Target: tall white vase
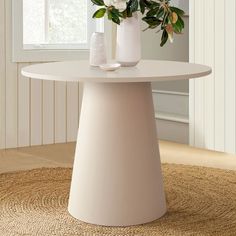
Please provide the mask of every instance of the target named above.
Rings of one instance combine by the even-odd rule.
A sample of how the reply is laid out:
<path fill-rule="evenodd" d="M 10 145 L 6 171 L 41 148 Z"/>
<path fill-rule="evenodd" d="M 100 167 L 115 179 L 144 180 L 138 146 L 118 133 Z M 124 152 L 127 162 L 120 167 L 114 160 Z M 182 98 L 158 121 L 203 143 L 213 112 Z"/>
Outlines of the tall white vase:
<path fill-rule="evenodd" d="M 141 33 L 139 17 L 137 13 L 134 13 L 133 16 L 122 20 L 121 24 L 117 26 L 117 37 L 116 56 L 116 60 L 123 66 L 134 66 L 140 61 L 141 57 L 141 38 L 140 33 Z"/>

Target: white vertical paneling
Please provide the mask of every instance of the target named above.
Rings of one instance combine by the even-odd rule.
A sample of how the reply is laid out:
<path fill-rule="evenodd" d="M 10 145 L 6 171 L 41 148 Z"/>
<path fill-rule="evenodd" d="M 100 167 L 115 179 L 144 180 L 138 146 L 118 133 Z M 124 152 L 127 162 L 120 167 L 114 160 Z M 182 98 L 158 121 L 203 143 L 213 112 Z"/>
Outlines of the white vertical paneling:
<path fill-rule="evenodd" d="M 215 1 L 215 37 L 214 35 L 215 43 L 215 99 L 215 150 L 220 151 L 224 151 L 224 143 L 225 135 L 224 131 L 225 117 L 225 92 L 224 94 L 225 83 L 224 79 L 225 75 L 224 73 L 225 67 L 224 68 L 225 62 L 225 13 L 225 2 L 229 0 L 223 0 L 221 1 Z"/>
<path fill-rule="evenodd" d="M 191 14 L 195 14 L 195 22 L 191 20 L 190 31 L 192 36 L 190 38 L 190 51 L 195 49 L 195 55 L 190 54 L 190 61 L 205 64 L 212 66 L 213 74 L 201 80 L 195 80 L 195 82 L 190 82 L 190 110 L 195 114 L 190 116 L 190 127 L 196 132 L 190 132 L 192 144 L 199 147 L 204 147 L 218 151 L 223 151 L 232 153 L 236 153 L 236 84 L 235 80 L 236 74 L 235 70 L 236 60 L 236 5 L 235 0 L 226 0 L 220 1 L 210 0 L 206 1 L 199 0 L 191 1 L 190 4 L 192 9 Z M 205 50 L 203 57 L 200 55 L 203 49 Z M 202 136 L 204 141 L 203 143 L 195 138 L 202 140 Z"/>
<path fill-rule="evenodd" d="M 195 2 L 195 22 L 197 22 L 197 24 L 195 24 L 195 62 L 198 63 L 204 63 L 205 60 L 204 55 L 205 44 L 204 31 L 204 27 L 201 27 L 205 24 L 204 17 L 204 6 L 205 0 L 198 0 L 196 1 Z M 199 97 L 197 103 L 195 99 L 195 125 L 195 144 L 199 147 L 204 147 L 205 143 L 204 136 L 202 132 L 199 131 L 204 130 L 204 94 L 204 84 L 202 80 L 203 79 L 196 79 L 195 82 L 195 93 L 197 93 Z"/>
<path fill-rule="evenodd" d="M 61 143 L 66 142 L 66 135 L 67 137 L 66 130 L 66 123 L 67 125 L 66 116 L 67 112 L 66 111 L 67 98 L 66 97 L 66 83 L 64 82 L 56 82 L 55 85 L 55 142 L 57 143 Z"/>
<path fill-rule="evenodd" d="M 78 120 L 82 90 L 80 85 L 81 93 L 79 93 L 79 85 L 75 83 L 68 83 L 68 86 L 64 83 L 37 80 L 25 78 L 21 75 L 21 69 L 30 63 L 12 63 L 12 12 L 11 5 L 12 1 L 8 0 L 0 0 L 0 149 L 5 148 L 10 148 L 33 145 L 48 144 L 58 142 L 75 141 L 77 136 Z"/>
<path fill-rule="evenodd" d="M 204 2 L 205 16 L 204 28 L 205 52 L 205 64 L 213 68 L 213 71 L 211 75 L 204 79 L 205 85 L 205 108 L 204 112 L 205 126 L 205 146 L 209 148 L 210 149 L 214 149 L 215 145 L 214 131 L 215 125 L 215 100 L 214 98 L 215 94 L 214 90 L 215 86 L 214 74 L 215 72 L 214 68 L 215 60 L 215 43 L 212 37 L 215 33 L 215 29 L 214 25 L 215 19 L 215 15 L 212 11 L 213 8 L 214 10 L 215 0 L 209 0 Z"/>
<path fill-rule="evenodd" d="M 76 140 L 77 136 L 78 129 L 79 115 L 79 87 L 78 83 L 73 82 L 69 82 L 68 84 L 67 82 L 67 142 L 71 142 Z"/>
<path fill-rule="evenodd" d="M 5 0 L 0 0 L 0 149 L 5 148 L 5 138 L 6 132 L 5 110 L 6 108 L 5 97 L 6 89 L 5 91 L 6 85 L 6 73 L 5 69 L 6 65 L 5 61 L 6 56 L 5 33 Z"/>
<path fill-rule="evenodd" d="M 31 145 L 40 145 L 43 143 L 42 140 L 42 95 L 42 82 L 41 80 L 37 80 L 31 79 L 31 124 L 31 129 L 30 127 L 31 133 Z"/>
<path fill-rule="evenodd" d="M 23 77 L 21 73 L 21 70 L 23 67 L 28 65 L 28 63 L 20 63 L 22 64 L 18 64 L 18 146 L 22 147 L 31 145 L 30 144 L 30 79 L 28 78 Z"/>
<path fill-rule="evenodd" d="M 52 81 L 43 81 L 43 144 L 50 144 L 54 143 L 54 82 Z"/>
<path fill-rule="evenodd" d="M 17 65 L 16 63 L 12 63 L 12 31 L 11 27 L 7 27 L 6 26 L 6 79 L 6 133 L 6 148 L 12 148 L 17 146 L 18 145 L 17 140 L 17 120 L 18 116 L 17 111 Z M 5 1 L 6 7 L 6 24 L 7 26 L 11 26 L 12 24 L 12 16 L 11 7 L 12 1 Z"/>
<path fill-rule="evenodd" d="M 195 80 L 191 80 L 189 84 L 189 120 L 191 121 L 189 125 L 189 144 L 191 145 L 195 145 Z M 195 60 L 195 0 L 190 0 L 189 12 L 190 12 L 189 16 L 190 26 L 192 26 L 192 30 L 189 33 L 189 43 L 191 46 L 189 49 L 189 58 L 190 62 L 194 62 Z"/>
<path fill-rule="evenodd" d="M 236 50 L 235 45 L 236 39 L 235 35 L 236 19 L 235 14 L 236 16 L 236 7 L 235 0 L 225 0 L 225 92 L 226 90 L 225 97 L 225 149 L 229 152 L 234 154 L 236 150 L 235 147 L 236 137 L 235 139 L 236 131 L 236 124 L 235 126 L 236 121 L 235 100 L 236 102 L 235 90 L 236 86 L 235 82 L 236 72 L 235 74 L 236 58 Z"/>

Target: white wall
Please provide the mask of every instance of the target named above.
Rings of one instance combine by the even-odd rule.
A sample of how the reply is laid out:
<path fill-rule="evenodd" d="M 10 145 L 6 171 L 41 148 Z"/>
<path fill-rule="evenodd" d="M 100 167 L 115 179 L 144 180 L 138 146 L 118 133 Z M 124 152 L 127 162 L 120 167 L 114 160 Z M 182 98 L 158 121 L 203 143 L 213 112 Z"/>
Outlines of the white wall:
<path fill-rule="evenodd" d="M 29 78 L 23 78 L 20 72 L 22 67 L 30 63 L 12 63 L 12 31 L 11 24 L 12 20 L 11 11 L 11 0 L 0 0 L 0 148 L 10 148 L 22 146 L 48 144 L 56 142 L 63 142 L 76 140 L 78 124 L 79 106 L 78 102 L 79 92 L 79 87 L 78 83 L 69 83 L 33 80 Z"/>
<path fill-rule="evenodd" d="M 235 80 L 236 50 L 236 4 L 235 0 L 224 0 L 220 1 L 210 0 L 190 0 L 190 58 L 191 62 L 206 64 L 212 67 L 213 71 L 212 75 L 202 79 L 197 79 L 190 82 L 190 143 L 194 146 L 206 148 L 219 151 L 223 151 L 232 153 L 236 153 L 236 85 Z"/>

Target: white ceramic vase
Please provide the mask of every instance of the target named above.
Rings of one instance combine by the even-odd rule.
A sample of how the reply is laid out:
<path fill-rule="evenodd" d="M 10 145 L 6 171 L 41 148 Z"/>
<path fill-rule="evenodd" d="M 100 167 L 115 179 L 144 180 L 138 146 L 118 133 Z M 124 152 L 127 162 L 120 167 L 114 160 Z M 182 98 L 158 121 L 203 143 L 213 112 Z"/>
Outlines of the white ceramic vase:
<path fill-rule="evenodd" d="M 92 34 L 90 45 L 90 65 L 93 66 L 99 66 L 106 63 L 107 62 L 106 53 L 106 48 L 105 44 L 104 33 L 96 32 Z"/>
<path fill-rule="evenodd" d="M 141 37 L 140 33 L 141 33 L 139 17 L 137 13 L 134 13 L 133 16 L 122 20 L 121 24 L 117 26 L 117 37 L 116 56 L 116 60 L 123 66 L 134 66 L 140 61 L 141 57 Z"/>

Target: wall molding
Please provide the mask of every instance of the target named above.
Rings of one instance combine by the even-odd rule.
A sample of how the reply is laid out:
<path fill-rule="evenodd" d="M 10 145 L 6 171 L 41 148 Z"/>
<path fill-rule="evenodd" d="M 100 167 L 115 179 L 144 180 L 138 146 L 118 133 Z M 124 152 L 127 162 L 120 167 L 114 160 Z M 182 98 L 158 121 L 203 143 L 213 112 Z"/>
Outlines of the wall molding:
<path fill-rule="evenodd" d="M 174 95 L 185 96 L 189 96 L 189 93 L 181 92 L 174 91 L 160 90 L 152 90 L 153 93 L 162 94 Z"/>
<path fill-rule="evenodd" d="M 160 139 L 171 141 L 188 144 L 189 134 L 188 136 L 189 130 L 189 116 L 188 112 L 189 94 L 180 92 L 170 91 L 157 90 L 153 90 L 153 97 L 155 112 L 155 116 L 157 124 L 157 128 L 158 134 Z"/>
<path fill-rule="evenodd" d="M 178 117 L 185 117 L 187 120 L 189 116 L 189 94 L 187 93 L 171 91 L 155 90 L 153 90 L 153 98 L 155 111 L 161 112 L 163 114 L 170 114 L 175 115 Z"/>
<path fill-rule="evenodd" d="M 156 112 L 155 114 L 155 118 L 160 120 L 164 120 L 169 121 L 180 123 L 189 124 L 189 119 L 187 117 L 178 115 L 171 113 Z"/>

